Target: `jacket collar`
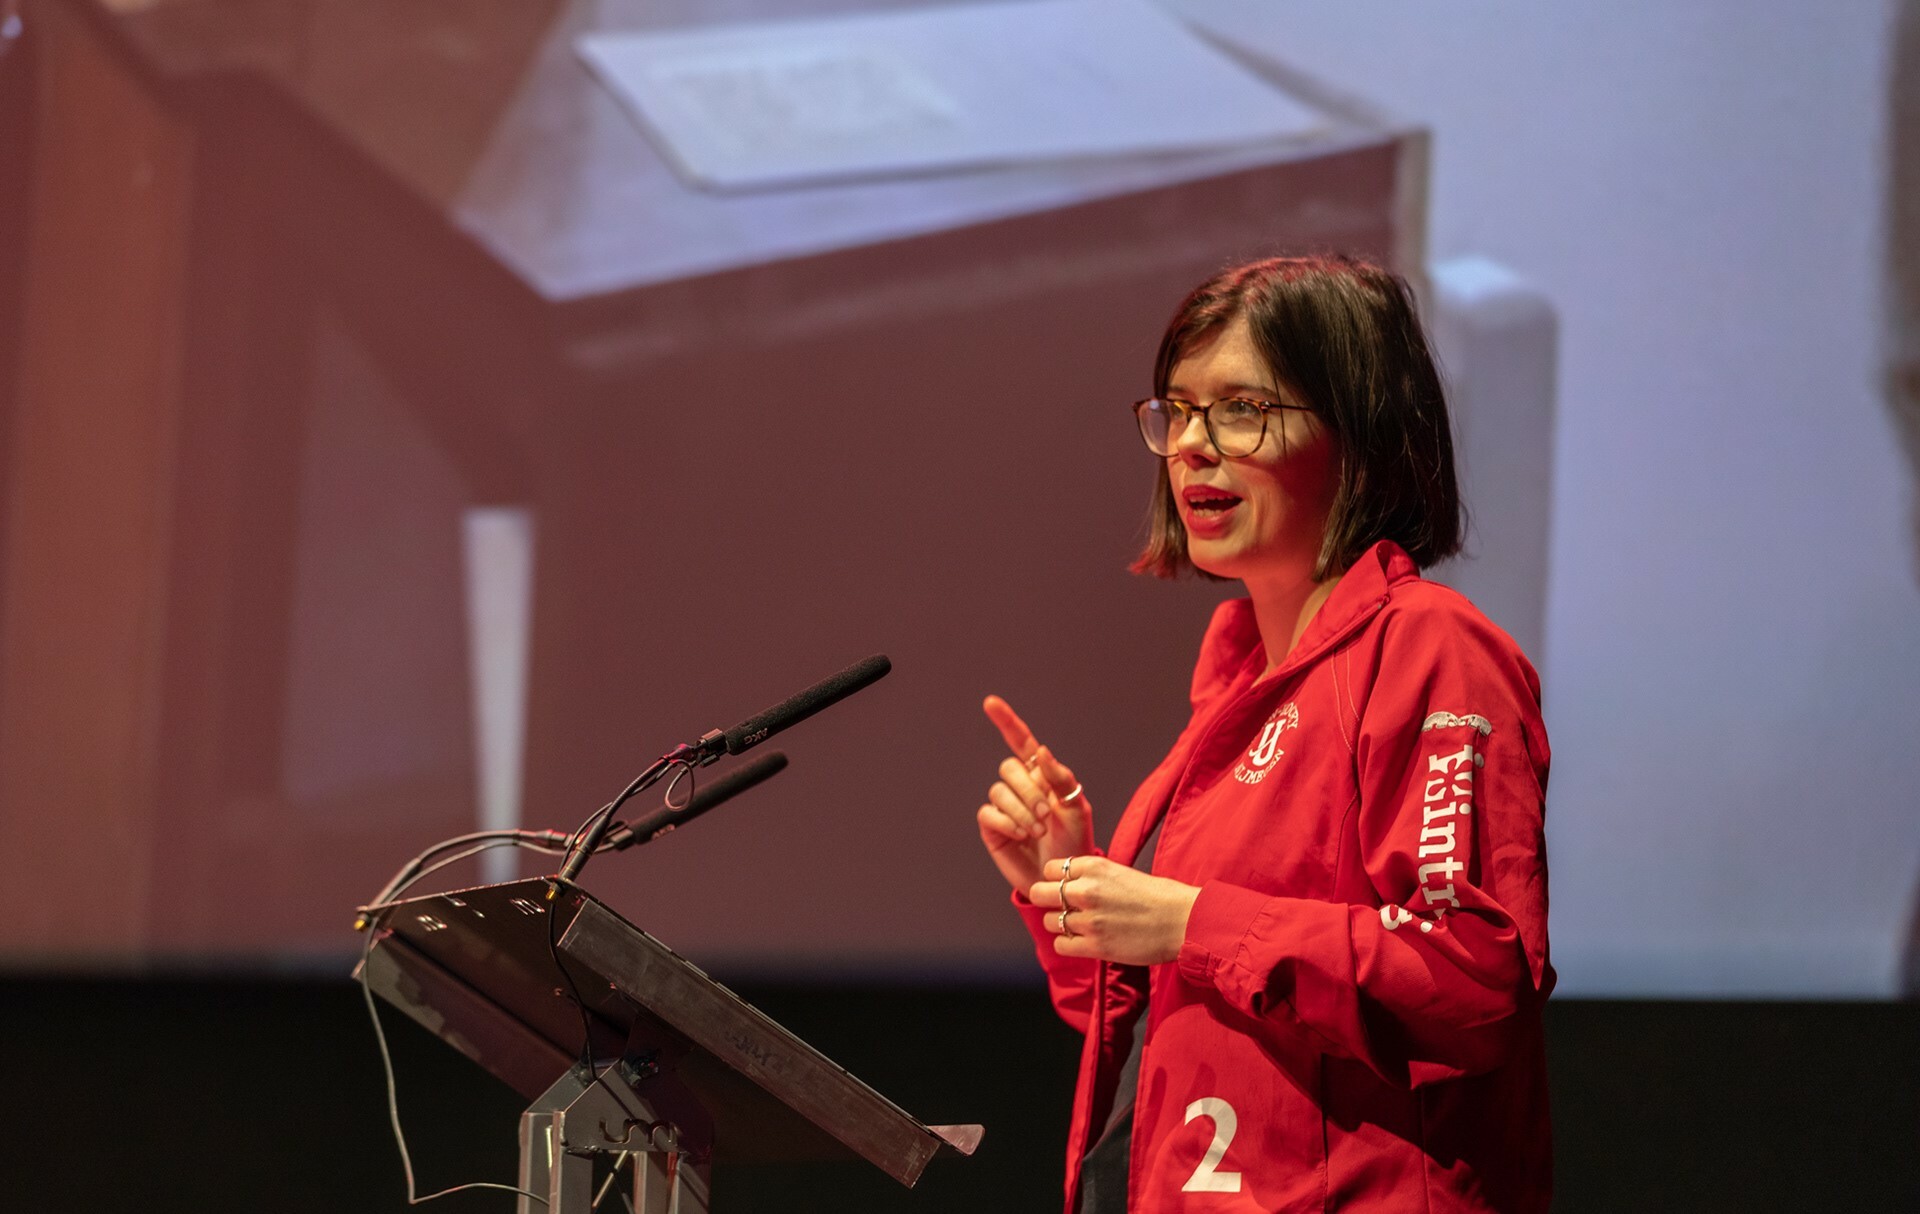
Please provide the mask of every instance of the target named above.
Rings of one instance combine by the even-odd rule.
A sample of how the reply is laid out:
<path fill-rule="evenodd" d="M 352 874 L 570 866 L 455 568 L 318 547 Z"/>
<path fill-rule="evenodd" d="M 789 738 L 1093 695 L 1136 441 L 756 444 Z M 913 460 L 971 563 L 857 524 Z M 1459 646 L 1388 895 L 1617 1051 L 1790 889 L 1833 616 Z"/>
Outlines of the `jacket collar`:
<path fill-rule="evenodd" d="M 1325 603 L 1309 623 L 1298 644 L 1274 675 L 1278 678 L 1296 670 L 1346 638 L 1384 605 L 1393 586 L 1420 577 L 1413 560 L 1392 540 L 1377 541 L 1343 573 Z M 1224 689 L 1256 662 L 1255 677 L 1267 662 L 1250 597 L 1223 603 L 1195 671 L 1193 698 L 1196 704 Z"/>

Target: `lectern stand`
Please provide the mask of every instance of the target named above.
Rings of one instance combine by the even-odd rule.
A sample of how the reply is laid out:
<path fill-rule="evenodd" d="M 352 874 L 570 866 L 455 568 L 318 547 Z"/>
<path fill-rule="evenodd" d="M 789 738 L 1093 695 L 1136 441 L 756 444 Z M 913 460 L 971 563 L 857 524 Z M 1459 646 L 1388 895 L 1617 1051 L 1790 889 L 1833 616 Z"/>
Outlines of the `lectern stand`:
<path fill-rule="evenodd" d="M 589 1214 L 595 1158 L 634 1155 L 635 1209 L 641 1214 L 692 1214 L 708 1210 L 714 1164 L 862 1157 L 908 1187 L 916 1182 L 930 1159 L 944 1149 L 970 1155 L 982 1136 L 980 1126 L 925 1126 L 581 889 L 565 882 L 551 901 L 545 878 L 461 890 L 366 908 L 375 937 L 359 977 L 371 990 L 533 1101 L 521 1118 L 519 1187 L 547 1199 L 519 1198 L 520 1214 Z"/>

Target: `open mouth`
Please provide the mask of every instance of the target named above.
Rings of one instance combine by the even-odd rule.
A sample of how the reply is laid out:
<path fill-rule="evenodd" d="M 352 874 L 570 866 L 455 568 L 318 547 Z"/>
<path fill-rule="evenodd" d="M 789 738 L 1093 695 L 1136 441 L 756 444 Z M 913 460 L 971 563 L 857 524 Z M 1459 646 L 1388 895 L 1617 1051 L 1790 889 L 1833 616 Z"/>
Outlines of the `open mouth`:
<path fill-rule="evenodd" d="M 1221 518 L 1242 500 L 1239 496 L 1217 489 L 1198 487 L 1191 487 L 1184 491 L 1183 496 L 1189 511 L 1198 518 Z"/>

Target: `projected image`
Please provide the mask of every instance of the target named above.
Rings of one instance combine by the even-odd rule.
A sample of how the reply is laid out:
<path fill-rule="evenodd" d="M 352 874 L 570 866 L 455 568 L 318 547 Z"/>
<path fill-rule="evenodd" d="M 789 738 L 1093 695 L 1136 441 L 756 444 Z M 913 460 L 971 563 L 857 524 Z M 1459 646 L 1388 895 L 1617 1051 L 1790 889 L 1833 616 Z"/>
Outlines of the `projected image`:
<path fill-rule="evenodd" d="M 593 862 L 591 888 L 689 958 L 740 974 L 941 976 L 1031 982 L 1029 941 L 1001 913 L 970 813 L 997 739 L 976 706 L 1001 693 L 1114 809 L 1174 740 L 1206 619 L 1237 584 L 1133 576 L 1156 473 L 1128 407 L 1150 393 L 1156 335 L 1191 284 L 1256 256 L 1337 251 L 1385 265 L 1413 283 L 1447 391 L 1468 524 L 1461 556 L 1434 566 L 1536 664 L 1556 757 L 1547 819 L 1560 990 L 1584 995 L 1892 995 L 1910 983 L 1920 849 L 1904 703 L 1920 663 L 1908 141 L 1911 55 L 1879 77 L 1894 133 L 1876 142 L 1817 64 L 1877 62 L 1879 27 L 1839 26 L 1816 64 L 1770 24 L 1709 51 L 1678 15 L 1667 58 L 1609 31 L 1580 59 L 1549 15 L 1422 17 L 1384 32 L 1330 5 L 1041 3 L 781 12 L 717 23 L 689 7 L 532 5 L 498 28 L 484 71 L 402 79 L 359 61 L 361 20 L 412 46 L 426 17 L 322 5 L 308 25 L 259 31 L 282 49 L 258 81 L 348 161 L 198 157 L 183 127 L 75 177 L 137 228 L 143 262 L 60 229 L 33 229 L 8 422 L 0 702 L 0 797 L 16 876 L 62 870 L 79 821 L 113 876 L 79 908 L 30 905 L 0 930 L 9 965 L 338 967 L 353 956 L 352 911 L 422 847 L 478 830 L 572 831 L 659 755 L 875 652 L 895 663 L 888 682 L 782 740 L 791 769 L 670 837 Z M 546 873 L 554 857 L 498 848 L 437 872 L 450 885 Z M 1173 97 L 1132 65 L 1149 46 L 1217 82 Z M 876 915 L 866 893 L 880 845 L 923 874 Z M 1016 18 L 1027 54 L 1062 64 L 992 89 Z M 68 288 L 108 273 L 145 285 L 107 301 Z M 1754 117 L 1791 87 L 1798 101 L 1761 142 Z M 138 208 L 112 191 L 137 170 L 153 183 Z M 1790 151 L 1809 167 L 1780 184 L 1771 167 Z M 1691 118 L 1656 123 L 1625 95 Z M 1860 234 L 1885 201 L 1885 242 Z M 1726 86 L 1701 93 L 1701 55 Z"/>

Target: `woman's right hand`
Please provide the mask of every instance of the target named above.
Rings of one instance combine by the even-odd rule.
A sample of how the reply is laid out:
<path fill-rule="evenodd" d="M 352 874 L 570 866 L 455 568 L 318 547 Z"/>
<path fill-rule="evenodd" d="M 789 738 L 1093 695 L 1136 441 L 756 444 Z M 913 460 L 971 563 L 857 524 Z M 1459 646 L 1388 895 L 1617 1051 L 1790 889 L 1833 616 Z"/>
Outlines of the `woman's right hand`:
<path fill-rule="evenodd" d="M 982 705 L 987 716 L 999 730 L 1012 755 L 1000 764 L 999 776 L 977 814 L 982 840 L 998 869 L 1013 888 L 1023 894 L 1040 879 L 1046 861 L 1092 852 L 1091 808 L 1074 774 L 1035 739 L 1029 727 L 1005 700 L 990 694 Z"/>

